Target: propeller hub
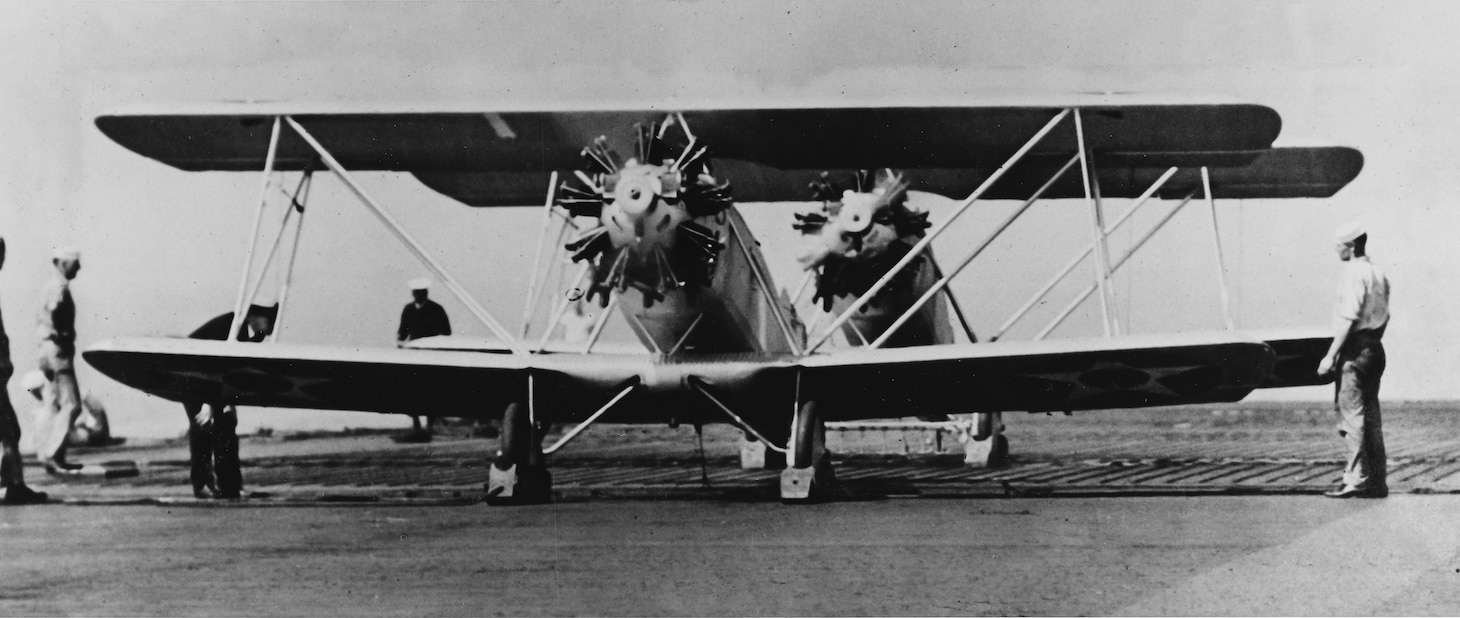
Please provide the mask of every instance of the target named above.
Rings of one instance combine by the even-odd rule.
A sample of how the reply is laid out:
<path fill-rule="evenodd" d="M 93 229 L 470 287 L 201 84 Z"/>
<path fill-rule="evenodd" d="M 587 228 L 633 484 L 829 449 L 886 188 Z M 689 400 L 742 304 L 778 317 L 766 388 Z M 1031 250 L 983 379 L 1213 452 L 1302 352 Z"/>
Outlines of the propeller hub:
<path fill-rule="evenodd" d="M 843 195 L 841 208 L 838 218 L 839 227 L 842 231 L 853 234 L 861 234 L 866 232 L 871 226 L 881 196 L 850 191 L 846 191 Z"/>
<path fill-rule="evenodd" d="M 641 215 L 651 210 L 663 187 L 657 173 L 657 168 L 649 166 L 640 166 L 636 168 L 624 169 L 613 190 L 614 202 L 624 213 L 633 216 Z"/>

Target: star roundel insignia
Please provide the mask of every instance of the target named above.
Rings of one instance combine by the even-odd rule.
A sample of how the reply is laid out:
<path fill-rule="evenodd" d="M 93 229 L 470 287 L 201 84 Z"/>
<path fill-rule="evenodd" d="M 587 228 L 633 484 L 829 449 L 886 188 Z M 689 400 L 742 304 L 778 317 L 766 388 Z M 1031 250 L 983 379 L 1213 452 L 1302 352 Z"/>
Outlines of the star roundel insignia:
<path fill-rule="evenodd" d="M 339 382 L 338 378 L 322 377 L 306 378 L 297 376 L 283 377 L 248 367 L 221 372 L 203 371 L 187 369 L 170 370 L 165 372 L 170 383 L 195 386 L 206 384 L 221 388 L 221 394 L 225 399 L 242 395 L 282 396 L 294 400 L 321 400 L 317 393 L 321 387 L 327 387 L 330 383 Z"/>
<path fill-rule="evenodd" d="M 1135 367 L 1123 362 L 1100 360 L 1080 370 L 1046 373 L 1030 373 L 1030 377 L 1066 384 L 1071 386 L 1065 395 L 1065 402 L 1072 405 L 1118 394 L 1149 395 L 1159 399 L 1180 399 L 1184 394 L 1170 388 L 1168 378 L 1179 377 L 1192 372 L 1209 368 L 1209 364 L 1188 364 L 1151 367 Z"/>

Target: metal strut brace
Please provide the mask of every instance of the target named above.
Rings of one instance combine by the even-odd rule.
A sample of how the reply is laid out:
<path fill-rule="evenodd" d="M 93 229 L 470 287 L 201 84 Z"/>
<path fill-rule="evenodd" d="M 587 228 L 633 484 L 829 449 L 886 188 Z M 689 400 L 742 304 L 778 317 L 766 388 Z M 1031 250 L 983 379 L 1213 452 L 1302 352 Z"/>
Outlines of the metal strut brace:
<path fill-rule="evenodd" d="M 573 439 L 623 399 L 640 386 L 642 380 L 636 376 L 628 380 L 626 385 L 619 393 L 583 422 L 573 428 L 552 445 L 543 449 L 543 454 L 548 455 L 557 451 Z"/>
<path fill-rule="evenodd" d="M 546 272 L 541 269 L 543 249 L 546 242 L 548 230 L 553 217 L 554 198 L 558 179 L 558 171 L 551 172 L 543 213 L 536 251 L 523 313 L 523 322 L 520 337 L 526 338 L 531 324 L 531 316 L 540 298 L 538 294 L 539 278 L 540 273 L 545 286 Z M 560 240 L 567 226 L 566 221 L 559 229 L 558 237 Z"/>
<path fill-rule="evenodd" d="M 565 296 L 558 303 L 538 343 L 532 352 L 541 352 L 544 348 L 559 324 L 570 302 L 577 302 L 569 299 Z M 591 263 L 585 262 L 573 280 L 572 286 L 577 287 L 581 284 L 585 276 L 587 276 L 591 267 Z"/>
<path fill-rule="evenodd" d="M 369 209 L 421 262 L 427 266 L 466 307 L 476 317 L 516 354 L 525 355 L 530 354 L 511 333 L 476 301 L 467 290 L 424 250 L 422 246 L 379 204 L 360 187 L 351 174 L 304 127 L 291 117 L 285 115 L 284 120 L 313 148 L 323 161 Z"/>
<path fill-rule="evenodd" d="M 997 332 L 989 340 L 997 341 L 1039 302 L 1081 262 L 1088 255 L 1094 250 L 1094 243 L 1088 245 L 1059 272 L 1053 277 L 1006 321 L 1002 324 Z M 1144 192 L 1140 198 L 1113 223 L 1104 230 L 1107 235 L 1114 233 L 1128 220 L 1178 171 L 1178 167 L 1170 167 L 1155 183 Z"/>
<path fill-rule="evenodd" d="M 620 298 L 621 297 L 615 293 L 610 300 L 609 304 L 603 308 L 600 314 L 595 321 L 594 325 L 582 351 L 583 354 L 588 354 L 599 339 L 609 317 L 616 308 Z"/>
<path fill-rule="evenodd" d="M 1043 194 L 1068 171 L 1080 157 L 1076 156 L 1071 159 L 1015 211 L 1008 216 L 965 258 L 949 274 L 938 273 L 939 280 L 933 285 L 869 346 L 874 349 L 879 348 L 899 330 L 907 321 L 939 292 L 945 290 L 949 291 L 948 298 L 952 298 L 951 290 L 948 286 L 954 278 L 986 249 L 996 238 L 1006 230 L 1035 203 L 1042 198 Z M 971 341 L 975 338 L 964 320 L 964 326 L 967 330 Z M 962 312 L 958 311 L 961 321 Z"/>
<path fill-rule="evenodd" d="M 278 290 L 278 303 L 272 331 L 268 338 L 269 342 L 275 342 L 281 329 L 289 292 L 302 236 L 302 227 L 304 222 L 305 212 L 313 182 L 314 166 L 312 161 L 310 166 L 306 171 L 300 187 L 291 201 L 291 210 L 298 210 L 298 219 L 288 261 L 283 279 Z"/>
<path fill-rule="evenodd" d="M 976 343 L 977 339 L 976 335 L 972 328 L 960 303 L 950 287 L 945 287 L 942 291 L 954 313 L 970 343 Z M 934 270 L 935 277 L 942 278 L 944 272 L 936 259 L 930 259 Z"/>
<path fill-rule="evenodd" d="M 268 273 L 283 242 L 288 224 L 297 210 L 300 214 L 302 223 L 303 208 L 297 198 L 311 182 L 313 170 L 309 169 L 302 175 L 294 193 L 283 192 L 290 197 L 290 205 L 285 207 L 280 221 L 279 228 L 272 243 L 263 260 L 258 272 L 247 289 L 244 304 L 249 305 L 256 299 L 265 277 Z M 297 254 L 299 235 L 296 231 L 293 247 Z M 277 331 L 277 315 L 274 323 Z"/>
<path fill-rule="evenodd" d="M 933 241 L 955 220 L 961 215 L 1014 165 L 1019 161 L 1066 117 L 1071 114 L 1071 109 L 1066 108 L 1049 121 L 1045 126 L 1008 159 L 962 202 L 953 213 L 940 222 L 866 292 L 847 308 L 807 350 L 807 354 L 813 353 L 829 340 L 839 328 L 853 317 L 895 277 L 930 246 Z"/>
<path fill-rule="evenodd" d="M 233 341 L 232 333 L 237 333 L 243 323 L 249 276 L 252 270 L 254 256 L 262 223 L 263 213 L 268 200 L 269 187 L 272 183 L 272 175 L 274 170 L 281 129 L 281 118 L 275 115 L 272 127 L 270 141 L 267 151 L 258 211 L 256 213 L 250 243 L 246 255 L 240 286 L 234 307 L 234 314 L 227 339 Z"/>
<path fill-rule="evenodd" d="M 1214 198 L 1211 188 L 1209 171 L 1207 167 L 1203 165 L 1201 172 L 1204 191 L 1210 215 L 1216 255 L 1216 268 L 1224 319 L 1226 330 L 1230 331 L 1235 330 L 1235 323 L 1231 311 L 1225 266 Z"/>
<path fill-rule="evenodd" d="M 1100 303 L 1104 336 L 1108 337 L 1112 336 L 1109 301 L 1110 297 L 1107 292 L 1108 275 L 1110 268 L 1110 262 L 1099 201 L 1093 197 L 1091 165 L 1085 143 L 1081 114 L 1078 108 L 1075 113 L 1076 136 L 1084 183 L 1084 196 L 1091 206 L 1091 227 L 1095 249 L 1095 256 L 1092 261 L 1095 268 L 1095 280 L 1101 294 Z"/>
<path fill-rule="evenodd" d="M 696 376 L 688 376 L 685 380 L 688 385 L 722 410 L 732 421 L 737 427 L 750 434 L 766 445 L 766 447 L 783 454 L 789 454 L 789 448 L 779 446 L 772 442 L 736 414 L 725 404 L 711 393 L 702 379 Z"/>
<path fill-rule="evenodd" d="M 1129 260 L 1133 255 L 1177 214 L 1184 207 L 1194 198 L 1194 192 L 1187 195 L 1173 210 L 1168 213 L 1150 229 L 1112 266 L 1110 273 L 1112 274 Z M 1098 288 L 1095 284 L 1090 284 L 1044 329 L 1035 336 L 1034 340 L 1041 340 L 1060 324 L 1092 293 Z"/>

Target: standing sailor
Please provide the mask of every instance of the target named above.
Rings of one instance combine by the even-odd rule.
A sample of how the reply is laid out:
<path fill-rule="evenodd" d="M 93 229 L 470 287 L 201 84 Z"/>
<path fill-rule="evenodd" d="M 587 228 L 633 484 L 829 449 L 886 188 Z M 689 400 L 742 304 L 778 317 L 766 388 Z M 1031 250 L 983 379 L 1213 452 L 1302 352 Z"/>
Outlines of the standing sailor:
<path fill-rule="evenodd" d="M 195 497 L 202 499 L 238 499 L 242 497 L 242 483 L 239 441 L 236 430 L 238 422 L 236 409 L 219 395 L 182 402 L 189 421 L 190 477 Z M 272 333 L 278 311 L 278 305 L 266 306 L 250 305 L 234 339 L 243 342 L 262 342 Z M 192 339 L 227 341 L 235 313 L 229 312 L 215 317 L 188 335 Z"/>
<path fill-rule="evenodd" d="M 426 337 L 450 335 L 451 329 L 449 319 L 443 307 L 428 298 L 431 280 L 423 277 L 411 280 L 407 284 L 412 294 L 413 300 L 405 305 L 401 314 L 397 334 L 397 347 L 409 341 Z M 399 442 L 430 442 L 432 438 L 434 419 L 428 416 L 423 426 L 420 416 L 411 416 L 413 426 L 411 433 L 395 438 Z"/>
<path fill-rule="evenodd" d="M 33 491 L 25 484 L 23 476 L 23 465 L 18 444 L 21 434 L 21 430 L 16 413 L 8 396 L 8 391 L 0 390 L 0 486 L 5 487 L 4 504 L 31 504 L 44 502 L 48 499 L 45 493 Z M 9 341 L 4 329 L 3 320 L 0 320 L 0 386 L 6 384 L 13 373 L 14 368 L 10 356 Z M 4 264 L 6 249 L 4 239 L 0 237 L 0 268 Z"/>
<path fill-rule="evenodd" d="M 74 363 L 76 334 L 75 329 L 76 307 L 68 286 L 81 267 L 78 249 L 63 246 L 53 253 L 53 274 L 42 289 L 37 321 L 37 331 L 39 342 L 39 367 L 54 388 L 54 396 L 47 407 L 45 415 L 37 420 L 37 454 L 49 474 L 75 473 L 81 469 L 80 465 L 67 463 L 65 459 L 66 437 L 81 411 L 81 399 Z"/>
<path fill-rule="evenodd" d="M 1383 271 L 1372 263 L 1366 253 L 1367 232 L 1358 222 L 1351 222 L 1337 229 L 1335 235 L 1337 253 L 1343 264 L 1333 325 L 1334 340 L 1317 369 L 1321 376 L 1337 370 L 1335 405 L 1340 417 L 1338 429 L 1349 449 L 1342 487 L 1324 494 L 1334 498 L 1382 498 L 1387 496 L 1386 458 L 1378 393 L 1386 362 L 1385 351 L 1381 341 L 1389 319 L 1389 282 Z"/>

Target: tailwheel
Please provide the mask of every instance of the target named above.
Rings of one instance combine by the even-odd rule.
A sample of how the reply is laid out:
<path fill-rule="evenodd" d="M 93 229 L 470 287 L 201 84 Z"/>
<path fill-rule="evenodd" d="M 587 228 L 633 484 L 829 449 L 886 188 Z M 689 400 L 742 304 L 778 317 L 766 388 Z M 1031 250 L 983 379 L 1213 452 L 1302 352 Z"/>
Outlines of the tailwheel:
<path fill-rule="evenodd" d="M 786 503 L 803 503 L 825 499 L 831 486 L 835 481 L 835 475 L 825 447 L 826 428 L 814 401 L 802 404 L 793 422 L 787 466 L 781 476 L 781 500 Z"/>
<path fill-rule="evenodd" d="M 1003 468 L 1009 465 L 1010 448 L 1008 440 L 1004 433 L 1004 427 L 1000 413 L 976 413 L 975 427 L 976 431 L 975 435 L 968 436 L 964 444 L 965 454 L 964 464 L 971 467 L 990 468 Z"/>
<path fill-rule="evenodd" d="M 544 462 L 541 444 L 541 437 L 531 421 L 527 405 L 515 401 L 508 406 L 503 416 L 500 439 L 500 454 L 490 466 L 485 501 L 493 505 L 536 504 L 551 502 L 552 478 Z"/>

